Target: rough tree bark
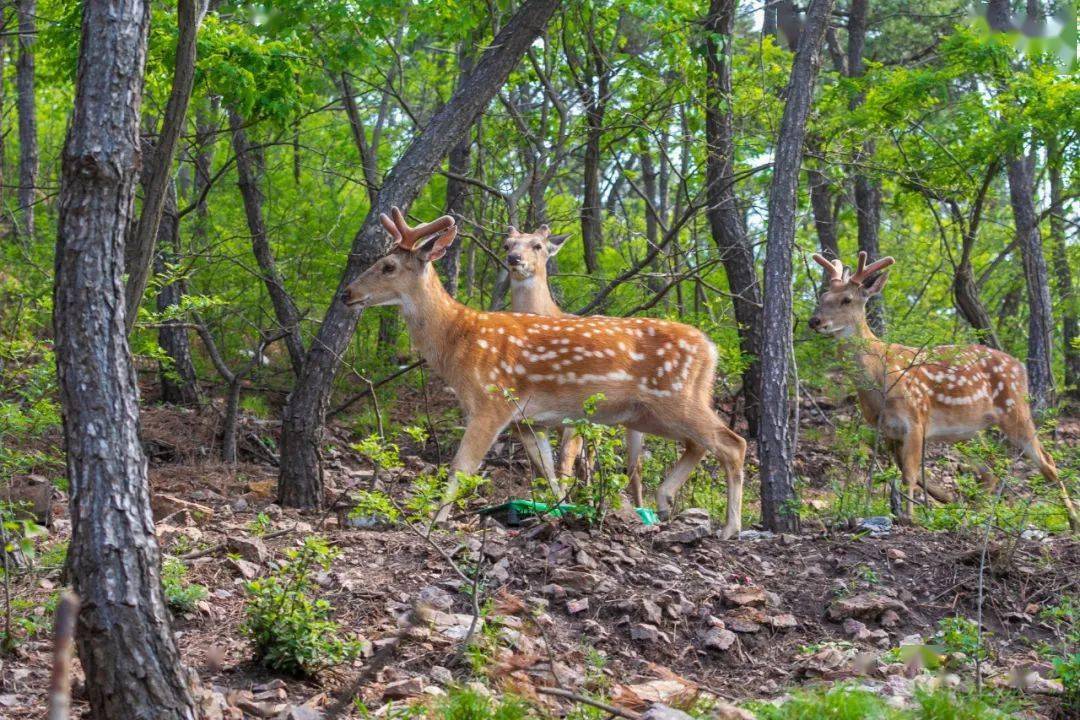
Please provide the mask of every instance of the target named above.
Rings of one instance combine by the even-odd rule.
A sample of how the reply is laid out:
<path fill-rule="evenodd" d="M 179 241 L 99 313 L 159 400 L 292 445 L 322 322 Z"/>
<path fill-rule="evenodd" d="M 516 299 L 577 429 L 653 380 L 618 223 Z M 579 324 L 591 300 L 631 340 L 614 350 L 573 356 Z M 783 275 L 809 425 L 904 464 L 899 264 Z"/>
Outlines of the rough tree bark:
<path fill-rule="evenodd" d="M 878 232 L 880 221 L 881 187 L 877 179 L 868 175 L 866 169 L 862 167 L 875 154 L 875 143 L 871 140 L 865 140 L 854 156 L 854 207 L 856 212 L 859 250 L 866 252 L 871 259 L 877 259 L 880 255 Z M 864 53 L 867 28 L 867 18 L 870 0 L 852 0 L 848 23 L 848 54 L 847 65 L 849 76 L 855 78 L 862 77 L 865 73 Z M 880 296 L 874 296 L 867 304 L 867 320 L 874 332 L 880 334 L 884 332 L 885 324 Z M 865 94 L 859 93 L 851 99 L 849 106 L 853 111 L 865 101 Z"/>
<path fill-rule="evenodd" d="M 263 215 L 263 196 L 260 185 L 264 166 L 262 151 L 249 143 L 242 118 L 230 108 L 229 117 L 239 185 L 254 254 L 274 309 L 276 318 L 285 334 L 285 341 L 294 374 L 299 375 L 303 366 L 305 351 L 300 331 L 300 313 L 291 296 L 287 291 L 270 245 L 268 233 Z"/>
<path fill-rule="evenodd" d="M 1062 317 L 1062 335 L 1065 371 L 1065 394 L 1074 399 L 1080 399 L 1080 347 L 1076 347 L 1076 339 L 1080 334 L 1080 323 L 1078 319 L 1078 302 L 1074 291 L 1072 274 L 1066 250 L 1066 242 L 1064 194 L 1062 178 L 1062 158 L 1057 154 L 1056 143 L 1052 142 L 1048 147 L 1050 190 L 1050 233 L 1053 264 L 1057 281 L 1057 288 Z"/>
<path fill-rule="evenodd" d="M 1015 155 L 1007 158 L 1006 165 L 1011 205 L 1024 269 L 1029 308 L 1027 369 L 1033 410 L 1037 413 L 1051 407 L 1054 402 L 1054 384 L 1052 374 L 1053 321 L 1047 268 L 1034 200 L 1034 190 L 1031 169 L 1023 156 Z"/>
<path fill-rule="evenodd" d="M 997 349 L 1001 349 L 1001 343 L 989 314 L 980 298 L 978 284 L 975 279 L 971 258 L 981 222 L 988 190 L 993 179 L 997 174 L 1000 166 L 995 162 L 991 162 L 986 171 L 978 192 L 965 219 L 958 203 L 952 200 L 948 202 L 955 225 L 960 228 L 962 245 L 960 259 L 955 268 L 952 287 L 955 304 L 962 317 L 975 329 L 980 332 L 980 338 L 984 344 Z"/>
<path fill-rule="evenodd" d="M 125 250 L 125 266 L 129 277 L 125 291 L 128 331 L 133 328 L 150 272 L 158 229 L 172 172 L 172 163 L 178 138 L 183 128 L 194 81 L 196 54 L 196 34 L 206 8 L 206 0 L 178 0 L 178 39 L 175 53 L 173 83 L 166 106 L 161 130 L 151 152 L 145 153 L 144 170 L 147 177 L 142 182 L 144 190 L 142 207 L 137 224 L 127 240 Z"/>
<path fill-rule="evenodd" d="M 762 410 L 758 435 L 761 481 L 762 519 L 767 528 L 776 531 L 791 531 L 797 528 L 789 411 L 788 376 L 791 359 L 792 327 L 792 255 L 795 231 L 797 192 L 806 126 L 818 67 L 818 58 L 833 0 L 813 0 L 809 6 L 798 44 L 786 93 L 786 101 L 776 145 L 772 183 L 770 190 L 763 301 L 764 331 L 762 362 Z"/>
<path fill-rule="evenodd" d="M 105 720 L 117 718 L 195 720 L 190 677 L 181 667 L 159 578 L 160 554 L 153 529 L 146 464 L 138 436 L 138 391 L 126 333 L 123 276 L 125 234 L 132 219 L 134 192 L 140 163 L 138 131 L 150 6 L 140 0 L 103 0 L 84 4 L 74 110 L 62 156 L 53 319 L 71 501 L 72 534 L 67 562 L 74 588 L 83 601 L 77 636 L 91 718 Z"/>
<path fill-rule="evenodd" d="M 179 320 L 167 320 L 158 329 L 158 344 L 172 361 L 168 366 L 163 364 L 159 370 L 161 381 L 161 398 L 163 402 L 186 406 L 198 406 L 200 398 L 197 376 L 192 358 L 190 340 L 186 324 Z M 155 255 L 155 273 L 166 274 L 169 264 L 175 262 L 179 254 L 179 222 L 175 183 L 170 180 L 164 200 L 161 219 L 157 233 L 157 251 Z M 157 311 L 164 313 L 179 305 L 184 294 L 183 280 L 176 280 L 163 286 L 156 296 Z"/>
<path fill-rule="evenodd" d="M 319 444 L 332 382 L 342 355 L 357 324 L 357 313 L 336 299 L 348 284 L 363 270 L 384 254 L 388 246 L 388 238 L 379 221 L 379 214 L 396 205 L 407 209 L 448 151 L 463 135 L 490 101 L 559 5 L 559 0 L 527 0 L 493 40 L 464 86 L 460 87 L 415 139 L 385 179 L 381 187 L 377 204 L 372 207 L 356 235 L 335 296 L 312 343 L 293 391 L 284 410 L 278 500 L 286 506 L 313 507 L 322 503 L 323 485 Z"/>
<path fill-rule="evenodd" d="M 609 98 L 610 73 L 607 62 L 598 46 L 590 28 L 589 47 L 586 52 L 587 62 L 582 66 L 567 46 L 567 57 L 571 67 L 578 64 L 578 71 L 575 75 L 579 94 L 585 106 L 586 134 L 582 172 L 583 196 L 580 214 L 583 246 L 583 257 L 587 272 L 592 273 L 598 271 L 598 253 L 603 244 L 603 201 L 600 188 L 601 162 L 601 143 L 603 138 L 604 120 Z M 587 73 L 589 78 L 579 77 L 579 73 Z"/>
<path fill-rule="evenodd" d="M 760 410 L 761 361 L 761 289 L 749 240 L 735 192 L 734 163 L 734 128 L 731 87 L 731 71 L 735 17 L 738 5 L 737 0 L 712 0 L 709 15 L 705 22 L 707 60 L 706 99 L 707 184 L 708 218 L 712 237 L 720 253 L 732 295 L 742 354 L 749 360 L 742 376 L 742 392 L 749 435 L 756 435 Z"/>
<path fill-rule="evenodd" d="M 39 162 L 36 115 L 35 68 L 34 45 L 36 41 L 36 0 L 18 0 L 18 55 L 16 63 L 16 72 L 18 115 L 18 129 L 20 149 L 18 202 L 19 208 L 19 220 L 16 231 L 30 240 L 34 239 L 36 186 Z"/>

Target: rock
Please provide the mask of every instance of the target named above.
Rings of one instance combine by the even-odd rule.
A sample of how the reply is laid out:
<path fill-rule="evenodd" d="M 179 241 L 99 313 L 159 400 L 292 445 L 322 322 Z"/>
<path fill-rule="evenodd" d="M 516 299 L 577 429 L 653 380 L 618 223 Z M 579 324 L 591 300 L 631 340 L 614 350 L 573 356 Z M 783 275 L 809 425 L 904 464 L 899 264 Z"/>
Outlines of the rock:
<path fill-rule="evenodd" d="M 229 506 L 233 512 L 245 512 L 251 507 L 246 497 L 240 496 L 231 501 Z"/>
<path fill-rule="evenodd" d="M 423 693 L 426 683 L 422 677 L 414 677 L 389 683 L 384 688 L 382 696 L 384 700 L 399 700 L 418 696 Z"/>
<path fill-rule="evenodd" d="M 645 623 L 637 623 L 630 626 L 630 634 L 632 639 L 650 643 L 654 643 L 658 642 L 660 635 L 658 628 L 653 625 Z"/>
<path fill-rule="evenodd" d="M 834 620 L 839 621 L 849 618 L 857 618 L 874 620 L 883 615 L 887 610 L 908 613 L 908 608 L 899 600 L 877 593 L 868 592 L 836 599 L 829 605 L 828 616 Z"/>
<path fill-rule="evenodd" d="M 751 530 L 743 530 L 738 534 L 737 539 L 741 541 L 753 541 L 769 539 L 773 538 L 775 534 L 770 531 L 762 531 L 750 529 Z"/>
<path fill-rule="evenodd" d="M 443 611 L 449 611 L 452 609 L 454 602 L 453 596 L 443 588 L 435 585 L 428 585 L 421 589 L 418 594 L 418 600 L 425 605 Z"/>
<path fill-rule="evenodd" d="M 738 615 L 736 616 L 729 616 L 725 618 L 725 624 L 731 630 L 740 633 L 755 633 L 761 630 L 761 624 L 754 618 L 744 615 Z"/>
<path fill-rule="evenodd" d="M 48 479 L 40 475 L 33 474 L 13 478 L 4 490 L 4 501 L 10 504 L 16 519 L 29 519 L 40 525 L 50 526 L 52 521 L 52 510 L 54 494 L 54 487 Z"/>
<path fill-rule="evenodd" d="M 732 631 L 719 627 L 712 627 L 707 632 L 703 640 L 703 644 L 706 649 L 721 651 L 727 651 L 735 642 L 738 638 Z"/>
<path fill-rule="evenodd" d="M 193 522 L 200 524 L 210 520 L 215 512 L 208 506 L 186 500 L 167 494 L 154 494 L 151 498 L 151 507 L 154 519 L 156 521 L 184 510 L 188 510 Z"/>
<path fill-rule="evenodd" d="M 898 613 L 892 609 L 888 609 L 880 616 L 879 621 L 880 625 L 885 628 L 893 628 L 900 624 L 901 619 Z"/>
<path fill-rule="evenodd" d="M 473 622 L 473 616 L 468 614 L 445 613 L 437 610 L 432 610 L 424 614 L 425 618 L 432 624 L 436 632 L 446 638 L 453 640 L 461 640 L 466 637 Z M 476 621 L 475 632 L 480 632 L 484 624 L 484 619 L 480 616 Z"/>
<path fill-rule="evenodd" d="M 247 698 L 241 698 L 236 701 L 235 706 L 247 715 L 252 715 L 258 718 L 273 718 L 288 709 L 287 703 L 273 702 L 257 702 Z"/>
<path fill-rule="evenodd" d="M 690 524 L 700 524 L 711 525 L 711 519 L 708 510 L 701 508 L 687 508 L 676 517 L 678 521 Z"/>
<path fill-rule="evenodd" d="M 843 630 L 845 634 L 857 640 L 862 639 L 868 634 L 868 628 L 864 623 L 853 618 L 848 618 L 843 621 Z"/>
<path fill-rule="evenodd" d="M 886 536 L 892 533 L 893 523 L 891 518 L 887 516 L 873 516 L 860 519 L 857 524 L 857 529 L 866 532 L 875 537 Z"/>
<path fill-rule="evenodd" d="M 798 623 L 793 614 L 789 613 L 781 613 L 776 615 L 766 616 L 765 620 L 767 624 L 776 629 L 789 629 L 797 627 Z"/>
<path fill-rule="evenodd" d="M 694 720 L 692 716 L 682 711 L 660 703 L 656 703 L 649 707 L 641 716 L 641 720 Z"/>
<path fill-rule="evenodd" d="M 848 666 L 848 655 L 835 647 L 827 646 L 801 660 L 797 664 L 797 668 L 802 675 L 829 678 L 834 677 Z"/>
<path fill-rule="evenodd" d="M 643 598 L 641 602 L 642 612 L 647 622 L 656 625 L 660 625 L 663 618 L 661 608 L 653 601 L 647 598 Z"/>
<path fill-rule="evenodd" d="M 322 720 L 324 714 L 320 710 L 303 705 L 298 706 L 290 706 L 278 716 L 275 720 Z"/>
<path fill-rule="evenodd" d="M 683 544 L 685 545 L 694 544 L 698 542 L 711 534 L 710 526 L 706 525 L 695 524 L 684 527 L 667 530 L 658 533 L 654 538 L 654 543 L 658 545 L 664 545 Z"/>
<path fill-rule="evenodd" d="M 722 701 L 718 701 L 709 705 L 709 717 L 713 720 L 756 720 L 755 715 L 747 710 L 738 707 L 732 704 Z"/>
<path fill-rule="evenodd" d="M 450 685 L 455 681 L 450 670 L 442 666 L 435 665 L 430 668 L 429 672 L 433 681 L 442 685 Z"/>
<path fill-rule="evenodd" d="M 241 558 L 227 558 L 226 563 L 230 568 L 246 580 L 254 579 L 260 573 L 260 566 Z"/>
<path fill-rule="evenodd" d="M 201 685 L 197 685 L 194 690 L 194 697 L 198 711 L 198 717 L 202 720 L 224 720 L 226 710 L 228 706 L 225 698 L 223 694 L 205 686 Z"/>
<path fill-rule="evenodd" d="M 765 605 L 767 598 L 765 591 L 761 587 L 754 585 L 743 585 L 726 589 L 723 595 L 725 602 L 734 607 L 749 606 L 761 607 Z"/>
<path fill-rule="evenodd" d="M 262 539 L 255 537 L 246 538 L 242 537 L 233 537 L 228 540 L 227 547 L 227 551 L 238 555 L 243 559 L 249 562 L 259 565 L 263 564 L 269 559 L 270 553 Z"/>
<path fill-rule="evenodd" d="M 565 588 L 555 583 L 550 583 L 542 587 L 541 592 L 545 595 L 549 595 L 558 600 L 566 597 L 567 594 Z"/>
<path fill-rule="evenodd" d="M 906 559 L 906 553 L 898 548 L 890 548 L 886 550 L 886 555 L 889 559 L 902 561 Z"/>
<path fill-rule="evenodd" d="M 589 602 L 587 597 L 570 600 L 566 603 L 567 611 L 571 614 L 576 614 L 582 612 L 587 611 L 589 607 Z"/>

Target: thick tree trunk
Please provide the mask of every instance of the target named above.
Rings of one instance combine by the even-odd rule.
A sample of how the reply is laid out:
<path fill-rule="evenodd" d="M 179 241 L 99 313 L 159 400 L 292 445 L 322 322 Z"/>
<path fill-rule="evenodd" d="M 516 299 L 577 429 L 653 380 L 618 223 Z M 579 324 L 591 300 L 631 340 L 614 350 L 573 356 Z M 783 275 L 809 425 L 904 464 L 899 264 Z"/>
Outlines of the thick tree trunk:
<path fill-rule="evenodd" d="M 160 371 L 162 402 L 192 407 L 199 405 L 200 397 L 197 376 L 192 358 L 190 342 L 187 328 L 181 320 L 166 320 L 158 329 L 158 344 L 171 360 L 170 366 L 161 365 Z M 169 182 L 164 201 L 162 215 L 157 234 L 157 251 L 155 255 L 155 273 L 162 274 L 168 271 L 168 264 L 175 262 L 179 254 L 179 221 L 177 208 L 175 183 Z M 183 280 L 177 280 L 162 287 L 156 296 L 157 311 L 164 313 L 180 305 L 184 293 Z"/>
<path fill-rule="evenodd" d="M 133 231 L 128 237 L 125 249 L 125 266 L 129 277 L 125 291 L 128 331 L 133 328 L 149 276 L 158 229 L 172 172 L 172 164 L 178 138 L 183 128 L 194 81 L 197 31 L 206 7 L 205 0 L 178 0 L 178 40 L 175 54 L 173 82 L 161 130 L 152 152 L 146 153 L 144 171 L 147 176 L 142 182 L 144 193 L 141 213 Z"/>
<path fill-rule="evenodd" d="M 502 29 L 482 57 L 465 85 L 459 88 L 410 146 L 386 178 L 381 188 L 377 205 L 372 208 L 353 240 L 352 249 L 340 280 L 338 290 L 313 341 L 283 415 L 279 501 L 286 506 L 310 507 L 320 505 L 323 493 L 322 470 L 318 449 L 333 378 L 339 365 L 339 360 L 355 328 L 358 315 L 337 299 L 346 286 L 363 270 L 384 254 L 388 246 L 388 238 L 378 219 L 380 212 L 388 212 L 393 204 L 407 209 L 448 151 L 465 133 L 505 81 L 511 71 L 544 27 L 559 4 L 559 0 L 527 0 Z"/>
<path fill-rule="evenodd" d="M 1053 144 L 1048 148 L 1050 189 L 1050 232 L 1052 261 L 1056 274 L 1058 299 L 1061 308 L 1064 363 L 1065 394 L 1072 399 L 1080 399 L 1080 347 L 1075 343 L 1080 334 L 1080 323 L 1078 319 L 1078 301 L 1074 290 L 1072 274 L 1066 250 L 1065 212 L 1062 176 L 1062 160 L 1057 155 L 1056 148 Z"/>
<path fill-rule="evenodd" d="M 757 433 L 760 410 L 761 361 L 761 291 L 752 251 L 735 192 L 734 163 L 734 137 L 731 80 L 734 23 L 738 0 L 712 0 L 705 26 L 707 34 L 706 122 L 708 219 L 713 240 L 719 250 L 733 298 L 741 351 L 748 361 L 742 376 L 744 411 L 750 435 Z"/>
<path fill-rule="evenodd" d="M 20 149 L 18 198 L 19 210 L 17 233 L 32 241 L 34 237 L 36 188 L 38 169 L 38 141 L 37 137 L 34 46 L 36 41 L 36 0 L 18 0 L 19 49 L 16 66 L 18 102 L 18 124 Z"/>
<path fill-rule="evenodd" d="M 1027 289 L 1029 313 L 1027 370 L 1033 409 L 1037 412 L 1050 408 L 1054 402 L 1054 386 L 1052 372 L 1053 323 L 1046 262 L 1043 252 L 1043 244 L 1034 203 L 1034 190 L 1030 167 L 1022 156 L 1017 155 L 1007 158 L 1006 169 L 1009 185 L 1010 198 L 1023 265 Z"/>
<path fill-rule="evenodd" d="M 965 254 L 957 266 L 954 274 L 952 286 L 954 299 L 957 308 L 961 315 L 970 326 L 980 333 L 980 341 L 991 347 L 1000 348 L 1000 341 L 996 333 L 991 317 L 979 297 L 979 292 L 970 261 Z"/>
<path fill-rule="evenodd" d="M 764 337 L 762 359 L 762 410 L 758 435 L 761 479 L 762 519 L 767 528 L 776 531 L 796 530 L 798 519 L 793 475 L 788 383 L 792 347 L 792 256 L 795 231 L 797 192 L 806 126 L 818 67 L 817 61 L 833 0 L 813 0 L 809 7 L 796 52 L 786 94 L 786 101 L 776 145 L 773 174 L 770 191 L 764 285 Z"/>
<path fill-rule="evenodd" d="M 239 184 L 254 255 L 260 270 L 279 324 L 286 333 L 285 341 L 294 373 L 299 376 L 304 361 L 305 351 L 301 336 L 299 311 L 285 286 L 269 242 L 268 233 L 263 216 L 263 196 L 260 185 L 263 173 L 263 158 L 261 149 L 252 147 L 247 138 L 243 121 L 235 111 L 229 110 L 229 116 Z"/>
<path fill-rule="evenodd" d="M 125 235 L 132 218 L 134 193 L 140 163 L 138 130 L 150 6 L 139 0 L 85 2 L 74 109 L 62 158 L 54 302 L 57 368 L 63 412 L 68 478 L 70 482 L 72 533 L 67 563 L 74 588 L 83 601 L 77 640 L 92 719 L 195 720 L 190 677 L 181 666 L 160 584 L 160 559 L 149 502 L 146 463 L 138 437 L 139 410 L 136 377 L 127 341 L 123 284 Z"/>
<path fill-rule="evenodd" d="M 600 187 L 600 161 L 603 124 L 606 102 L 592 104 L 586 111 L 587 126 L 583 168 L 583 203 L 580 211 L 584 261 L 587 273 L 595 273 L 598 269 L 598 253 L 603 244 L 602 225 L 602 201 Z"/>

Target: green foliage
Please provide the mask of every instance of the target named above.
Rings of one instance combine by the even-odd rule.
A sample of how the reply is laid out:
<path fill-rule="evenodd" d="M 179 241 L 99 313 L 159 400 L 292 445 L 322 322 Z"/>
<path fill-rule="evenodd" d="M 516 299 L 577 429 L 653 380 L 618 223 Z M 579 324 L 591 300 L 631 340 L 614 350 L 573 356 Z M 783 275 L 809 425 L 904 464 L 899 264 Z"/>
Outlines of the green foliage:
<path fill-rule="evenodd" d="M 911 706 L 901 709 L 890 705 L 879 693 L 847 685 L 838 685 L 830 688 L 797 692 L 794 696 L 778 705 L 763 703 L 751 703 L 751 708 L 759 720 L 895 720 L 1004 720 L 1011 717 L 1011 703 L 1003 698 L 972 693 L 957 693 L 947 690 L 917 691 Z"/>
<path fill-rule="evenodd" d="M 319 537 L 308 537 L 299 548 L 287 551 L 285 562 L 273 573 L 245 583 L 248 599 L 243 630 L 253 642 L 256 658 L 270 669 L 300 677 L 309 677 L 321 670 L 355 657 L 360 648 L 359 642 L 344 635 L 337 623 L 332 620 L 333 609 L 328 601 L 311 597 L 315 589 L 313 575 L 319 569 L 328 570 L 339 552 Z"/>
<path fill-rule="evenodd" d="M 942 618 L 938 623 L 938 630 L 933 638 L 933 642 L 941 646 L 949 653 L 962 653 L 973 663 L 975 659 L 986 660 L 991 656 L 984 637 L 989 633 L 981 633 L 977 623 L 973 620 L 958 616 Z"/>
<path fill-rule="evenodd" d="M 504 695 L 495 699 L 474 689 L 467 688 L 451 688 L 446 697 L 439 701 L 435 709 L 436 717 L 442 720 L 522 720 L 529 716 L 528 706 L 522 700 L 511 695 Z"/>
<path fill-rule="evenodd" d="M 400 468 L 402 464 L 399 457 L 399 448 L 396 444 L 385 442 L 375 433 L 358 442 L 351 445 L 352 449 L 370 461 L 377 467 L 385 469 L 393 469 Z"/>
<path fill-rule="evenodd" d="M 167 557 L 162 564 L 161 574 L 163 591 L 167 605 L 174 611 L 182 613 L 191 612 L 196 609 L 198 602 L 206 597 L 208 593 L 206 587 L 186 581 L 188 568 L 179 558 Z"/>
<path fill-rule="evenodd" d="M 391 500 L 384 492 L 361 490 L 351 495 L 351 501 L 354 506 L 348 515 L 352 518 L 375 518 L 388 523 L 396 521 L 400 517 L 400 513 Z"/>
<path fill-rule="evenodd" d="M 250 534 L 257 537 L 260 537 L 266 534 L 272 526 L 272 522 L 269 516 L 263 512 L 259 512 L 253 520 L 249 522 L 247 529 Z"/>

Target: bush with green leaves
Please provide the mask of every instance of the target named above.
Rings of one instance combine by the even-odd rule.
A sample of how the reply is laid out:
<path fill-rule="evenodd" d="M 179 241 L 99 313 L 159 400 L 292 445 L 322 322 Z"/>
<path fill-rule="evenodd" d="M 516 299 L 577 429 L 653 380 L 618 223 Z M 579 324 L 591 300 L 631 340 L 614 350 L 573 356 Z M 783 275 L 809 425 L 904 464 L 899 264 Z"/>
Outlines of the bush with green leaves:
<path fill-rule="evenodd" d="M 865 689 L 842 684 L 833 687 L 797 692 L 789 699 L 777 705 L 761 702 L 752 703 L 752 709 L 758 720 L 902 720 L 1004 720 L 1013 717 L 1016 703 L 1008 696 L 957 692 L 941 689 L 934 691 L 917 691 L 910 705 L 902 708 L 894 707 L 881 694 Z"/>
<path fill-rule="evenodd" d="M 165 599 L 169 608 L 176 612 L 184 613 L 193 611 L 196 607 L 198 602 L 207 596 L 207 589 L 201 585 L 188 582 L 186 578 L 188 569 L 181 559 L 170 557 L 165 559 L 162 566 L 162 583 Z"/>
<path fill-rule="evenodd" d="M 361 648 L 357 640 L 346 637 L 337 623 L 332 620 L 333 608 L 328 601 L 314 597 L 314 574 L 319 570 L 328 570 L 339 551 L 329 546 L 323 538 L 308 537 L 300 547 L 287 551 L 286 560 L 275 572 L 245 583 L 248 599 L 243 630 L 253 642 L 256 658 L 269 669 L 298 677 L 309 677 L 321 670 L 355 657 Z"/>

